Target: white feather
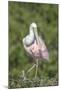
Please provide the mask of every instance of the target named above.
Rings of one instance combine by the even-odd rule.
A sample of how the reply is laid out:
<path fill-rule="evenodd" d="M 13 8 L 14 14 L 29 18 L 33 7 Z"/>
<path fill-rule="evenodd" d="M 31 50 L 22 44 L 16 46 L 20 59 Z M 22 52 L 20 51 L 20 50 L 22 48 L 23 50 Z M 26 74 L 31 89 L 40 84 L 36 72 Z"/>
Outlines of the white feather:
<path fill-rule="evenodd" d="M 26 45 L 30 45 L 34 40 L 34 35 L 33 34 L 31 35 L 27 35 L 25 39 L 25 43 Z"/>
<path fill-rule="evenodd" d="M 24 44 L 28 46 L 32 44 L 34 40 L 34 32 L 33 27 L 34 29 L 38 27 L 37 26 L 35 23 L 33 23 L 31 24 L 29 30 L 30 28 L 29 35 L 27 35 L 24 39 Z"/>

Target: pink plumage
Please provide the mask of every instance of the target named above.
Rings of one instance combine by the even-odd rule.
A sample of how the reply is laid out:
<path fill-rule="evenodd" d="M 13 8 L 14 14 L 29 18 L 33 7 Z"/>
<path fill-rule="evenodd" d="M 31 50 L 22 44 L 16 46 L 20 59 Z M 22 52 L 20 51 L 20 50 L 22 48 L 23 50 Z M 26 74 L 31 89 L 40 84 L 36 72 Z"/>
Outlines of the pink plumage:
<path fill-rule="evenodd" d="M 36 23 L 32 23 L 30 26 L 29 30 L 30 28 L 30 30 L 29 34 L 24 38 L 23 39 L 23 44 L 26 51 L 29 55 L 35 59 L 36 59 L 36 64 L 35 64 L 26 72 L 30 72 L 36 65 L 36 70 L 35 77 L 36 79 L 38 67 L 38 59 L 41 60 L 39 58 L 47 60 L 49 59 L 49 55 L 48 50 L 43 40 L 38 34 L 37 30 L 37 26 Z"/>
<path fill-rule="evenodd" d="M 27 52 L 27 54 L 28 52 L 30 56 L 31 54 L 31 57 L 36 58 L 42 58 L 48 60 L 49 58 L 49 54 L 46 46 L 44 42 L 40 36 L 39 39 L 39 44 L 36 43 L 36 39 L 30 46 L 27 47 L 25 44 L 24 47 Z"/>

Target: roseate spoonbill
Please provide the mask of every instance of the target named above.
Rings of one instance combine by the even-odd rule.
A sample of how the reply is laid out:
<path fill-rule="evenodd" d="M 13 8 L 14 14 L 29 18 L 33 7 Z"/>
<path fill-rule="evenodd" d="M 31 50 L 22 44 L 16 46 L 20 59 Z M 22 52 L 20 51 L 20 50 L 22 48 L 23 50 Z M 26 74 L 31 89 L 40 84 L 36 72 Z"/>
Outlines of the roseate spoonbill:
<path fill-rule="evenodd" d="M 44 42 L 41 37 L 42 36 L 38 36 L 37 27 L 36 23 L 32 23 L 31 25 L 30 23 L 29 31 L 29 35 L 28 35 L 24 38 L 23 39 L 23 44 L 25 49 L 29 55 L 35 59 L 36 59 L 36 64 L 34 64 L 27 72 L 27 73 L 30 72 L 36 65 L 36 70 L 35 77 L 36 79 L 38 67 L 38 59 L 40 58 L 48 60 L 49 58 L 49 54 L 46 46 Z"/>

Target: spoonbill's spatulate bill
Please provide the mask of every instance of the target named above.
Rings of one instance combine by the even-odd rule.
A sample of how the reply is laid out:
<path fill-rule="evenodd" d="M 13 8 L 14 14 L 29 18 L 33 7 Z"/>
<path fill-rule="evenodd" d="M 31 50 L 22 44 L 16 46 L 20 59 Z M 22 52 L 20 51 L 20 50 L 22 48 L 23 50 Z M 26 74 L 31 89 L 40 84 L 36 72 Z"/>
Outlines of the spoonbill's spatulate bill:
<path fill-rule="evenodd" d="M 48 60 L 49 59 L 49 55 L 48 50 L 44 42 L 41 37 L 42 36 L 38 36 L 37 27 L 36 23 L 32 23 L 30 26 L 29 31 L 29 35 L 28 35 L 24 38 L 23 39 L 23 44 L 25 49 L 30 56 L 36 59 L 40 58 Z M 38 61 L 38 60 L 37 59 L 37 61 Z"/>

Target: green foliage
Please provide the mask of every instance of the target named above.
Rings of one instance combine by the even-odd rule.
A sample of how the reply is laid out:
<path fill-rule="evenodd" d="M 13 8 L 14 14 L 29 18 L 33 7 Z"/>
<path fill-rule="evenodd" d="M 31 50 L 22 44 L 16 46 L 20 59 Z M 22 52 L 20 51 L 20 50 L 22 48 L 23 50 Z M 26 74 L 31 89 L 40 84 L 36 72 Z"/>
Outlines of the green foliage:
<path fill-rule="evenodd" d="M 29 3 L 15 2 L 9 1 L 9 10 L 8 8 L 9 14 L 9 88 L 13 88 L 22 87 L 20 88 L 27 87 L 34 87 L 45 86 L 58 85 L 58 39 L 57 41 L 58 37 L 57 35 L 58 33 L 58 22 L 57 24 L 58 16 L 58 5 L 52 4 L 45 4 Z M 24 81 L 22 80 L 24 79 L 19 76 L 22 74 L 22 70 L 25 70 L 25 73 L 34 63 L 34 62 L 31 57 L 29 57 L 24 49 L 23 45 L 22 40 L 29 32 L 29 26 L 32 22 L 36 22 L 36 23 L 38 27 L 38 28 L 39 35 L 41 35 L 45 42 L 48 48 L 49 52 L 49 61 L 41 60 L 39 60 L 38 79 L 34 79 L 35 69 L 28 74 L 28 75 L 26 74 L 29 79 Z"/>

